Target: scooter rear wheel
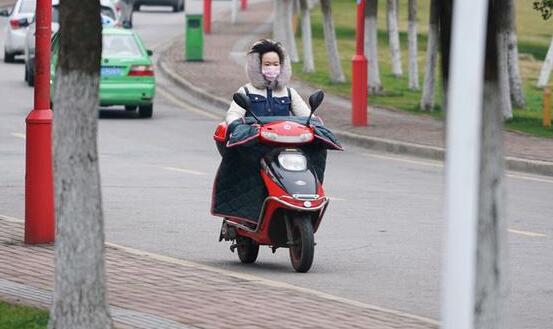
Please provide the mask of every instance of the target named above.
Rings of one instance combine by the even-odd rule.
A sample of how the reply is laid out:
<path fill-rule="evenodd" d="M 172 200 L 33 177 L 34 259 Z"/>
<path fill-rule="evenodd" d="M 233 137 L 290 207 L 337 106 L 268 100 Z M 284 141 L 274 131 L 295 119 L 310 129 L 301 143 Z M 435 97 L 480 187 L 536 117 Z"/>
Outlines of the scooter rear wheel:
<path fill-rule="evenodd" d="M 240 236 L 236 236 L 237 247 L 237 251 L 239 258 L 242 263 L 250 264 L 255 262 L 258 256 L 259 246 L 253 239 L 246 237 Z"/>
<path fill-rule="evenodd" d="M 314 237 L 312 224 L 309 216 L 297 216 L 291 220 L 292 234 L 294 245 L 289 248 L 290 257 L 293 268 L 298 272 L 304 273 L 308 271 L 312 265 L 314 256 Z"/>

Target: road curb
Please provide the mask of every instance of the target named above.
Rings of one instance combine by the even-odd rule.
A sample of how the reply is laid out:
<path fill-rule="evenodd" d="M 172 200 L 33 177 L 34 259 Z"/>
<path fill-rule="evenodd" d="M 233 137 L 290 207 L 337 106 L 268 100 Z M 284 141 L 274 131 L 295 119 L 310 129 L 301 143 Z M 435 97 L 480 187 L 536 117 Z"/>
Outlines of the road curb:
<path fill-rule="evenodd" d="M 443 148 L 426 145 L 398 141 L 376 137 L 365 136 L 334 128 L 330 126 L 335 135 L 345 143 L 373 150 L 406 155 L 435 160 L 444 160 L 445 156 L 445 149 Z M 166 76 L 181 88 L 193 96 L 219 109 L 224 109 L 228 108 L 230 101 L 211 94 L 201 88 L 197 87 L 191 82 L 180 76 L 175 73 L 169 60 L 167 60 L 167 53 L 176 41 L 168 43 L 161 52 L 157 62 L 158 66 Z M 505 157 L 506 165 L 508 170 L 516 171 L 547 176 L 553 176 L 553 162 L 535 160 L 513 157 Z M 246 37 L 251 38 L 251 35 Z"/>

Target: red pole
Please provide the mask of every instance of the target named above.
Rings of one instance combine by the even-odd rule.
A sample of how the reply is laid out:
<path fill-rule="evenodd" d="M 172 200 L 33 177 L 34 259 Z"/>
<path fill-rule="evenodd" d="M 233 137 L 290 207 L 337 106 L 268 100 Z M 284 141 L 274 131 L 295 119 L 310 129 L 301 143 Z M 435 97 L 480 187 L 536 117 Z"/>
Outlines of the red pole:
<path fill-rule="evenodd" d="M 364 15 L 366 0 L 357 0 L 357 16 L 356 39 L 356 53 L 353 57 L 352 62 L 352 126 L 367 126 L 367 98 L 368 94 L 367 65 L 367 59 L 364 54 L 364 40 L 365 20 Z"/>
<path fill-rule="evenodd" d="M 203 23 L 204 31 L 207 35 L 211 33 L 211 18 L 212 4 L 212 0 L 204 0 L 204 12 Z"/>
<path fill-rule="evenodd" d="M 54 241 L 55 234 L 53 177 L 52 172 L 52 142 L 51 138 L 53 113 L 50 107 L 50 49 L 52 4 L 51 0 L 37 0 L 36 13 L 36 34 L 35 71 L 34 108 L 26 118 L 26 162 L 25 197 L 25 243 L 30 244 L 50 243 Z"/>
<path fill-rule="evenodd" d="M 241 0 L 241 10 L 247 10 L 248 4 L 248 0 Z"/>

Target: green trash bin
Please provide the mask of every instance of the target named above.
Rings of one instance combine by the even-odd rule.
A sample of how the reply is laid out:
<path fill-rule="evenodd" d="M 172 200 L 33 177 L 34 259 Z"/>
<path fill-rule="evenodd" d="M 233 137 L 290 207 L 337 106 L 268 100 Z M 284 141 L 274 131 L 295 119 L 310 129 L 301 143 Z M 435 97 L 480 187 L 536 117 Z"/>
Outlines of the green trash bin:
<path fill-rule="evenodd" d="M 203 61 L 203 16 L 198 14 L 196 15 L 186 15 L 186 28 L 185 53 L 185 57 L 187 61 Z"/>

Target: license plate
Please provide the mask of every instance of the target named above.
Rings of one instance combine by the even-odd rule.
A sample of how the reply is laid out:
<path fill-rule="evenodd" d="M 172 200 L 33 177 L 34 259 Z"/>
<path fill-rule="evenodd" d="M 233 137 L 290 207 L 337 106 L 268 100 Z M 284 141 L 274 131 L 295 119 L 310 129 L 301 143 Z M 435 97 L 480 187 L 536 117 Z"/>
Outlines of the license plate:
<path fill-rule="evenodd" d="M 117 67 L 101 67 L 101 76 L 103 77 L 107 77 L 120 76 L 121 74 L 121 68 Z"/>

